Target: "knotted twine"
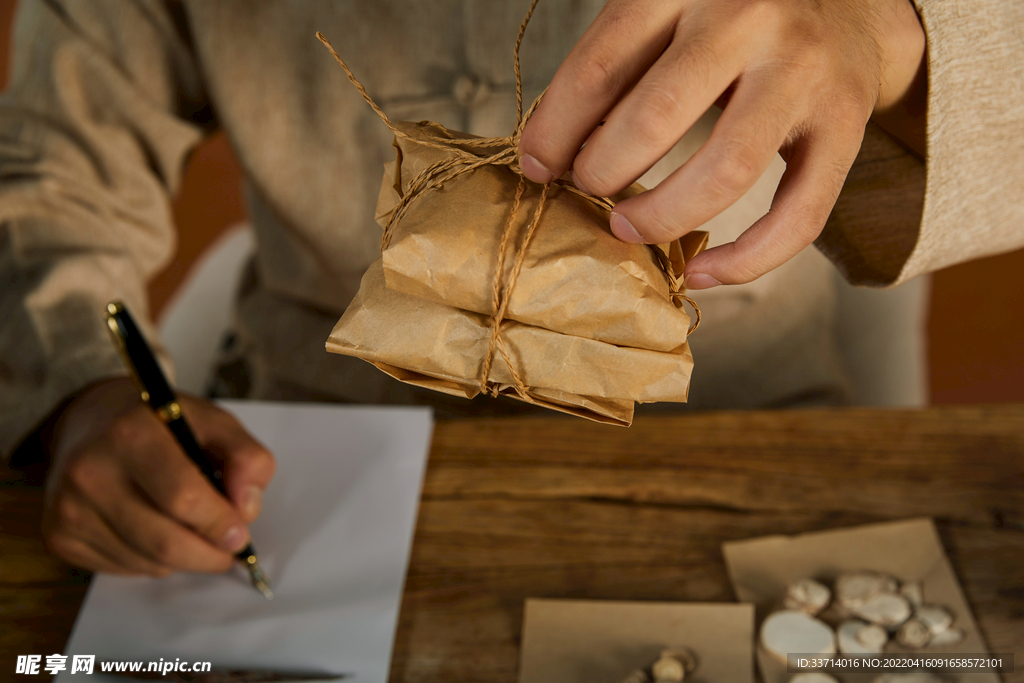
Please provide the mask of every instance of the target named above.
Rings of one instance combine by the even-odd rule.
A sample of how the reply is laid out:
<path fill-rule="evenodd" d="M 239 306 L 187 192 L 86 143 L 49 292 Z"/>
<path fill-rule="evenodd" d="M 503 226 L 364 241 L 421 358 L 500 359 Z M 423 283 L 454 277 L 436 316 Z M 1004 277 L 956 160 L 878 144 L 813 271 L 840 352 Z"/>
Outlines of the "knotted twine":
<path fill-rule="evenodd" d="M 499 331 L 524 260 L 527 248 L 539 223 L 552 184 L 573 193 L 610 212 L 616 205 L 611 199 L 587 194 L 568 180 L 556 179 L 543 185 L 538 203 L 517 253 L 507 282 L 503 281 L 504 267 L 516 217 L 526 188 L 527 180 L 521 169 L 517 152 L 523 129 L 543 97 L 543 91 L 524 114 L 519 53 L 526 28 L 539 0 L 533 1 L 518 31 L 513 57 L 516 90 L 517 122 L 512 134 L 502 137 L 446 138 L 423 132 L 424 138 L 412 136 L 397 128 L 372 98 L 325 36 L 317 32 L 317 37 L 340 65 L 353 85 L 371 108 L 396 137 L 444 151 L 450 156 L 425 168 L 410 182 L 407 190 L 393 210 L 384 229 L 381 244 L 381 252 L 388 248 L 396 225 L 404 217 L 414 199 L 431 190 L 438 189 L 453 178 L 484 166 L 504 166 L 520 177 L 510 213 L 504 227 L 498 251 L 495 274 L 492 284 L 492 310 L 488 348 L 479 378 L 481 393 L 499 396 L 498 384 L 492 385 L 488 380 L 495 353 L 500 352 L 511 373 L 516 392 L 525 400 L 529 400 L 528 389 L 517 371 Z M 651 247 L 669 282 L 670 296 L 677 307 L 681 307 L 683 300 L 688 301 L 697 313 L 688 333 L 692 333 L 700 324 L 700 312 L 694 301 L 685 295 L 681 280 L 676 276 L 668 258 L 660 248 Z"/>

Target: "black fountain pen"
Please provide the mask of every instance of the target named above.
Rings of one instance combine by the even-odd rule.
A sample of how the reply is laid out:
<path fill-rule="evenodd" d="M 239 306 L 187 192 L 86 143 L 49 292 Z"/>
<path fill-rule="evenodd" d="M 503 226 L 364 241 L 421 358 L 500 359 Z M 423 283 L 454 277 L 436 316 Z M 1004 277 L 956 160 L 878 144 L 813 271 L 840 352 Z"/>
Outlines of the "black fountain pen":
<path fill-rule="evenodd" d="M 199 445 L 183 414 L 175 394 L 166 379 L 149 347 L 129 313 L 121 302 L 110 302 L 106 308 L 106 319 L 109 330 L 140 390 L 142 400 L 148 404 L 168 427 L 190 460 L 195 463 L 210 482 L 226 497 L 222 471 L 218 465 Z M 251 543 L 235 556 L 247 568 L 253 586 L 269 600 L 273 598 L 267 577 L 261 568 L 254 548 Z"/>

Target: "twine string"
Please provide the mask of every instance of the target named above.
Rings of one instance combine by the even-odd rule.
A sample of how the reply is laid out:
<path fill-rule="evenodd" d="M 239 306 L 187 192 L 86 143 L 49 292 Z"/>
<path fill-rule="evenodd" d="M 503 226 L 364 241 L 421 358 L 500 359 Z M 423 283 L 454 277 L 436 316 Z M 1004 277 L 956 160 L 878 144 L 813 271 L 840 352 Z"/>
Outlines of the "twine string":
<path fill-rule="evenodd" d="M 536 7 L 538 0 L 533 0 L 529 9 L 519 29 L 514 49 L 513 60 L 516 88 L 517 109 L 516 130 L 518 133 L 523 123 L 522 95 L 520 61 L 520 49 L 525 33 L 526 28 Z"/>
<path fill-rule="evenodd" d="M 701 312 L 696 302 L 690 297 L 679 291 L 670 291 L 670 297 L 679 302 L 677 305 L 681 307 L 681 301 L 685 301 L 689 303 L 695 312 L 695 317 L 687 332 L 687 336 L 691 335 L 699 327 L 701 320 Z"/>
<path fill-rule="evenodd" d="M 382 235 L 381 250 L 388 249 L 394 229 L 416 199 L 461 175 L 485 166 L 506 166 L 519 177 L 516 193 L 502 234 L 492 286 L 492 309 L 488 349 L 482 364 L 479 385 L 482 392 L 497 396 L 500 388 L 488 380 L 496 352 L 501 354 L 511 374 L 515 391 L 524 399 L 529 399 L 528 389 L 518 372 L 500 332 L 513 290 L 523 265 L 526 251 L 540 221 L 550 190 L 554 186 L 577 195 L 608 211 L 614 208 L 614 202 L 608 198 L 591 195 L 580 190 L 571 181 L 556 179 L 544 185 L 509 274 L 508 281 L 504 283 L 504 269 L 515 228 L 515 223 L 527 185 L 527 180 L 520 167 L 517 151 L 522 131 L 547 91 L 541 92 L 524 114 L 519 53 L 526 29 L 539 0 L 533 1 L 518 31 L 513 54 L 517 108 L 516 127 L 512 134 L 502 137 L 450 138 L 421 130 L 420 135 L 415 137 L 399 129 L 377 104 L 325 36 L 318 31 L 316 36 L 343 69 L 349 80 L 374 112 L 396 137 L 446 152 L 446 158 L 425 168 L 413 179 L 392 211 Z M 696 311 L 696 320 L 689 330 L 694 331 L 700 323 L 700 312 L 694 301 L 685 295 L 660 251 L 654 247 L 659 264 L 669 278 L 671 298 L 688 301 Z"/>
<path fill-rule="evenodd" d="M 550 187 L 550 183 L 544 185 L 537 205 L 522 242 L 517 251 L 516 259 L 507 283 L 499 296 L 498 292 L 503 274 L 502 269 L 495 272 L 495 297 L 493 301 L 495 308 L 491 324 L 491 338 L 482 373 L 482 390 L 486 391 L 491 363 L 496 345 L 502 355 L 510 371 L 516 391 L 525 398 L 526 394 L 526 387 L 519 376 L 503 342 L 500 337 L 500 325 L 505 316 L 511 295 L 525 259 L 526 251 L 540 221 L 541 216 Z M 500 255 L 505 252 L 509 235 L 513 229 L 513 222 L 518 209 L 521 190 L 517 190 L 517 196 L 510 215 L 499 251 L 499 265 L 503 265 L 503 259 Z M 525 179 L 521 177 L 519 188 L 525 188 Z M 497 391 L 496 387 L 492 392 L 496 397 Z"/>
<path fill-rule="evenodd" d="M 512 207 L 502 233 L 502 238 L 499 246 L 497 263 L 492 284 L 492 305 L 493 311 L 491 329 L 491 340 L 483 364 L 481 374 L 483 380 L 482 389 L 486 391 L 486 379 L 489 375 L 496 344 L 499 343 L 500 320 L 499 316 L 505 308 L 503 298 L 506 302 L 508 297 L 502 297 L 502 283 L 508 243 L 514 229 L 514 222 L 526 185 L 525 178 L 520 177 Z M 513 368 L 503 343 L 500 347 L 508 366 Z M 516 381 L 517 389 L 520 382 Z"/>

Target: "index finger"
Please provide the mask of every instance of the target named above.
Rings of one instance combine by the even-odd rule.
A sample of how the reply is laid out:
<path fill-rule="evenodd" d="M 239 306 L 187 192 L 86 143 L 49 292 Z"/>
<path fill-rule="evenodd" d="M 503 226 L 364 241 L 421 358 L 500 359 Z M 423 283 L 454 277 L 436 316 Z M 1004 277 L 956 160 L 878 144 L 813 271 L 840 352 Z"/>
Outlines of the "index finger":
<path fill-rule="evenodd" d="M 680 11 L 676 4 L 655 0 L 613 0 L 605 6 L 557 71 L 543 99 L 523 130 L 519 148 L 523 172 L 534 182 L 545 183 L 560 176 L 569 168 L 579 149 L 616 102 L 646 68 L 654 62 L 671 39 Z"/>
<path fill-rule="evenodd" d="M 859 151 L 862 135 L 848 131 L 843 134 L 825 135 L 816 130 L 797 143 L 793 151 L 769 212 L 737 238 L 735 242 L 721 245 L 699 254 L 686 264 L 684 276 L 687 289 L 703 289 L 721 284 L 740 284 L 752 281 L 781 265 L 812 244 L 823 228 L 841 190 L 847 174 Z"/>
<path fill-rule="evenodd" d="M 146 448 L 132 448 L 122 455 L 129 478 L 147 495 L 157 509 L 182 524 L 194 530 L 213 544 L 230 552 L 237 552 L 244 547 L 249 537 L 247 528 L 239 513 L 230 503 L 204 476 L 198 466 L 190 460 L 167 428 L 150 412 L 147 416 L 156 423 L 150 435 L 150 441 Z"/>
<path fill-rule="evenodd" d="M 204 449 L 222 464 L 224 486 L 229 498 L 240 511 L 247 522 L 253 521 L 259 514 L 263 493 L 274 474 L 276 465 L 273 455 L 265 446 L 255 439 L 231 413 L 209 403 L 187 399 L 185 410 L 190 417 L 198 439 Z"/>

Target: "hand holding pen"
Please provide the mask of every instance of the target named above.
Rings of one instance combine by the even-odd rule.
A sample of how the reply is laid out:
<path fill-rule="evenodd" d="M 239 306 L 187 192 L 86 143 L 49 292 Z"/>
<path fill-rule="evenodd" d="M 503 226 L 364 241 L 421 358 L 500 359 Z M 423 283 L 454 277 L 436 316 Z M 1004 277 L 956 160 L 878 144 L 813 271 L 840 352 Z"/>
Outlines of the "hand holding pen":
<path fill-rule="evenodd" d="M 42 529 L 47 543 L 60 557 L 87 569 L 122 574 L 166 575 L 173 571 L 224 572 L 234 564 L 233 554 L 245 548 L 250 540 L 247 526 L 259 514 L 260 496 L 274 474 L 274 458 L 231 415 L 204 400 L 183 396 L 178 400 L 202 447 L 222 466 L 226 499 L 188 458 L 167 427 L 150 408 L 140 401 L 139 391 L 127 377 L 95 382 L 65 404 L 52 421 L 45 437 L 52 461 L 47 483 L 47 502 Z"/>

